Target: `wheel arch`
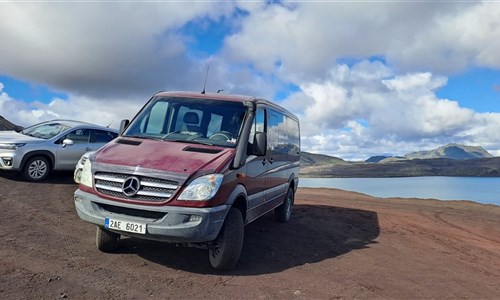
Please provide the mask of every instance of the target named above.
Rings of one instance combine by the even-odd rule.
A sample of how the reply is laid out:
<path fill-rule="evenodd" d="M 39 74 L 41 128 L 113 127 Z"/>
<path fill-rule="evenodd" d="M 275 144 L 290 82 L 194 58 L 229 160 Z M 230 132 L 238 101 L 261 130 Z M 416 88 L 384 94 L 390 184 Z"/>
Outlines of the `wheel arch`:
<path fill-rule="evenodd" d="M 48 169 L 53 170 L 55 166 L 55 157 L 53 153 L 49 151 L 45 150 L 36 150 L 26 153 L 23 157 L 20 167 L 21 170 L 24 169 L 26 162 L 30 159 L 36 156 L 41 156 L 47 159 L 50 165 Z"/>
<path fill-rule="evenodd" d="M 293 173 L 292 173 L 289 178 L 288 183 L 289 181 L 289 188 L 292 188 L 294 192 L 294 194 L 297 190 L 299 181 L 299 177 Z"/>
<path fill-rule="evenodd" d="M 233 190 L 228 197 L 228 201 L 226 202 L 228 206 L 237 208 L 241 212 L 243 219 L 246 224 L 246 217 L 248 205 L 247 204 L 247 193 L 246 189 L 243 185 L 239 184 L 233 189 Z"/>

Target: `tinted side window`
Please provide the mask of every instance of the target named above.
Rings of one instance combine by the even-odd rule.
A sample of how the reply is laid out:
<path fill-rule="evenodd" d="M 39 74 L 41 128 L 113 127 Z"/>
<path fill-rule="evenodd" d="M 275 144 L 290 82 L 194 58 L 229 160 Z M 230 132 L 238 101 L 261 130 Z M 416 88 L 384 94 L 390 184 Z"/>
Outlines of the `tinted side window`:
<path fill-rule="evenodd" d="M 268 136 L 268 146 L 271 150 L 279 152 L 280 138 L 280 125 L 281 127 L 283 123 L 283 119 L 281 114 L 280 116 L 277 112 L 271 110 L 269 113 Z"/>
<path fill-rule="evenodd" d="M 77 129 L 67 134 L 66 137 L 67 139 L 71 139 L 74 143 L 75 144 L 89 143 L 90 134 L 90 130 L 88 129 Z"/>
<path fill-rule="evenodd" d="M 293 155 L 297 155 L 300 150 L 300 143 L 299 126 L 298 122 L 283 114 L 272 110 L 271 109 L 270 114 L 268 132 L 268 137 L 270 149 L 276 153 Z"/>
<path fill-rule="evenodd" d="M 286 117 L 286 128 L 288 140 L 288 154 L 291 155 L 297 155 L 298 157 L 300 150 L 300 140 L 299 123 L 293 119 Z"/>
<path fill-rule="evenodd" d="M 92 143 L 107 143 L 117 137 L 117 134 L 116 134 L 112 132 L 101 130 L 96 130 L 95 129 L 93 138 L 91 140 Z"/>

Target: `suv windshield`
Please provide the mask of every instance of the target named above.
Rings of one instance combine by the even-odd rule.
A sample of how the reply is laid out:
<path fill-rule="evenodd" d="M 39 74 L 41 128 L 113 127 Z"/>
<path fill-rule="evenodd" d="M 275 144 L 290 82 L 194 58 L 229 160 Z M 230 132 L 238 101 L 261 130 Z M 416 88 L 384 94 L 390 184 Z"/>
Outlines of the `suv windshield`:
<path fill-rule="evenodd" d="M 38 138 L 46 139 L 50 139 L 62 132 L 71 128 L 68 126 L 57 123 L 41 123 L 43 124 L 39 124 L 26 128 L 20 132 L 26 135 Z"/>
<path fill-rule="evenodd" d="M 123 136 L 169 140 L 173 141 L 205 144 L 229 147 L 235 147 L 238 139 L 245 115 L 246 109 L 243 103 L 208 99 L 201 99 L 166 97 L 159 97 L 151 101 L 149 105 L 145 107 L 133 121 L 125 132 Z"/>

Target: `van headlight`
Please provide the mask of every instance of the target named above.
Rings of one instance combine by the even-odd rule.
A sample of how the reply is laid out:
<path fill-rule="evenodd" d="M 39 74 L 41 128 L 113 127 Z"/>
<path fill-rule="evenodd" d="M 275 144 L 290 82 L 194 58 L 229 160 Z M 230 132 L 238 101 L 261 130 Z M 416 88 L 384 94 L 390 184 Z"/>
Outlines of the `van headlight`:
<path fill-rule="evenodd" d="M 91 163 L 90 159 L 86 159 L 80 172 L 79 177 L 79 183 L 88 187 L 92 188 L 93 186 L 92 176 L 91 169 Z"/>
<path fill-rule="evenodd" d="M 194 201 L 203 201 L 211 199 L 217 192 L 221 185 L 223 178 L 223 174 L 210 174 L 195 179 L 187 186 L 177 200 Z"/>

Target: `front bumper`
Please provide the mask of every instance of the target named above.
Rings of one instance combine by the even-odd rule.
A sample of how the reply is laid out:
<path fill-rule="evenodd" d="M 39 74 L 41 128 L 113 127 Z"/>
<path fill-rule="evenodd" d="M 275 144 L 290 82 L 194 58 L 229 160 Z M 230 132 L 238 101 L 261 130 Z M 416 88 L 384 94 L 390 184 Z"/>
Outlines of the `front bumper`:
<path fill-rule="evenodd" d="M 74 195 L 75 207 L 78 215 L 81 219 L 89 222 L 101 227 L 105 227 L 105 218 L 109 218 L 146 224 L 146 234 L 140 234 L 118 231 L 113 232 L 125 235 L 139 238 L 178 243 L 196 243 L 207 242 L 215 240 L 219 233 L 229 208 L 227 205 L 207 208 L 192 208 L 167 206 L 155 207 L 140 205 L 122 203 L 101 198 L 98 196 L 78 189 Z"/>
<path fill-rule="evenodd" d="M 19 169 L 20 161 L 19 162 L 17 158 L 16 160 L 16 153 L 14 152 L 0 152 L 0 169 L 5 170 L 17 170 Z"/>

